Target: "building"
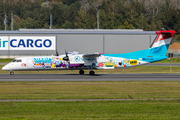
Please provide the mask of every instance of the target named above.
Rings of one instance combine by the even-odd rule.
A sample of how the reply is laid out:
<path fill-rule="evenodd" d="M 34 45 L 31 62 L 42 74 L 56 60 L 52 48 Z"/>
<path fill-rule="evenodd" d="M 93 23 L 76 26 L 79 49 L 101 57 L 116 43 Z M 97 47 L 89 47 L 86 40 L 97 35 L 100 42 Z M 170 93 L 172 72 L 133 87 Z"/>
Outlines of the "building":
<path fill-rule="evenodd" d="M 20 29 L 17 31 L 0 31 L 0 58 L 12 58 L 20 56 L 43 56 L 55 54 L 58 52 L 60 54 L 64 54 L 65 50 L 70 52 L 75 51 L 82 53 L 90 54 L 96 52 L 109 54 L 108 53 L 114 54 L 112 53 L 125 53 L 144 49 L 148 49 L 153 41 L 155 39 L 156 35 L 155 31 L 145 31 L 137 29 L 133 30 L 110 29 L 106 30 L 102 29 Z"/>

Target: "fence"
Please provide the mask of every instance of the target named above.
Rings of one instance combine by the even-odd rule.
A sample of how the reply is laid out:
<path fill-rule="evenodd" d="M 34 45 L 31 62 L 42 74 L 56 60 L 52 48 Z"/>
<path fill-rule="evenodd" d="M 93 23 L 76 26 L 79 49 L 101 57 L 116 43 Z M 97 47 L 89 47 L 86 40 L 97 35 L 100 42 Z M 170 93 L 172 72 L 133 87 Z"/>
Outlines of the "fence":
<path fill-rule="evenodd" d="M 180 53 L 168 53 L 168 57 L 171 58 L 176 58 L 180 57 Z"/>

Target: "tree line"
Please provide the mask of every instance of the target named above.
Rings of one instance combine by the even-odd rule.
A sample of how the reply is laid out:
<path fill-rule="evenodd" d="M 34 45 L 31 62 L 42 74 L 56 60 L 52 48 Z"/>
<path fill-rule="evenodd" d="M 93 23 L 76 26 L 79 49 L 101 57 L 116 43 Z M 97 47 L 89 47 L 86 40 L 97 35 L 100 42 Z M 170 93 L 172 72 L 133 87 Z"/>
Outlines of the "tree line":
<path fill-rule="evenodd" d="M 5 11 L 7 14 L 7 20 L 8 30 L 12 29 L 11 28 L 11 11 L 13 11 L 14 23 L 14 30 L 17 30 L 21 28 L 32 29 L 32 28 L 36 29 L 41 28 L 49 29 L 50 25 L 50 12 L 53 16 L 53 24 L 52 28 L 55 29 L 97 29 L 97 11 L 99 11 L 99 29 L 142 29 L 145 31 L 153 31 L 163 29 L 161 28 L 168 29 L 172 29 L 180 32 L 179 28 L 180 28 L 180 0 L 0 0 L 0 29 L 4 31 L 5 25 L 4 26 Z M 177 34 L 175 38 L 180 39 Z"/>

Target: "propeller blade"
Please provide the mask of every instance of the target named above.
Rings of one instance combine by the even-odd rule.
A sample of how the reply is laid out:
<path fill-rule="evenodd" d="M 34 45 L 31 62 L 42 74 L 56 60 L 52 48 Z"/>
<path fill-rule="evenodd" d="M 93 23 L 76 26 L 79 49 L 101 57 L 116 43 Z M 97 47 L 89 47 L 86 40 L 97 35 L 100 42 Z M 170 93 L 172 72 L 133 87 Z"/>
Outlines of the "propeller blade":
<path fill-rule="evenodd" d="M 66 57 L 68 57 L 68 52 L 66 50 Z"/>

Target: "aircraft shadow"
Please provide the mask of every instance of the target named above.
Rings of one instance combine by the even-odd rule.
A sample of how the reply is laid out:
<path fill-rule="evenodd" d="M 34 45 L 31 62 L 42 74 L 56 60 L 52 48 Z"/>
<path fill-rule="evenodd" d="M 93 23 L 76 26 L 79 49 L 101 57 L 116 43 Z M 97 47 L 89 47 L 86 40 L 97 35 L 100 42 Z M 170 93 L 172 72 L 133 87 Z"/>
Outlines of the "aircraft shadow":
<path fill-rule="evenodd" d="M 78 76 L 93 76 L 91 77 L 96 76 L 102 76 L 106 74 L 98 74 L 92 75 L 86 74 L 82 75 L 78 74 L 58 74 L 61 75 L 65 75 Z M 56 75 L 57 75 L 57 74 L 56 73 Z"/>

